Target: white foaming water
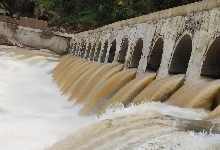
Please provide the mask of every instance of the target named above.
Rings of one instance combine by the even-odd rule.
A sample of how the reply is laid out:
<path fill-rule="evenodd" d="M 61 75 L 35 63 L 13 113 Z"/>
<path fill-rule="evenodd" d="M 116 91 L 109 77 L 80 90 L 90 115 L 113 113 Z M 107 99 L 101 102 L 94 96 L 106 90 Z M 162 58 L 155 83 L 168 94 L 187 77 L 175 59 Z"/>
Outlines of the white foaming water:
<path fill-rule="evenodd" d="M 175 106 L 171 106 L 163 103 L 155 102 L 150 102 L 148 103 L 144 103 L 139 105 L 135 105 L 131 104 L 128 108 L 127 106 L 125 109 L 123 105 L 118 105 L 110 107 L 107 110 L 101 117 L 102 121 L 104 119 L 109 119 L 117 117 L 119 117 L 131 114 L 142 114 L 146 112 L 157 112 L 162 114 L 185 119 L 200 120 L 205 117 L 207 116 L 207 112 L 205 110 L 199 109 L 181 108 Z"/>
<path fill-rule="evenodd" d="M 0 140 L 0 150 L 39 150 L 44 149 L 61 139 L 74 132 L 78 128 L 94 120 L 93 117 L 87 118 L 78 117 L 77 113 L 79 108 L 74 107 L 72 103 L 68 102 L 66 97 L 61 95 L 57 87 L 52 78 L 51 72 L 57 62 L 48 61 L 42 57 L 29 58 L 25 60 L 18 60 L 7 55 L 0 56 Z"/>
<path fill-rule="evenodd" d="M 159 149 L 168 150 L 219 150 L 220 148 L 220 135 L 215 135 L 203 133 L 195 133 L 193 132 L 181 133 L 175 132 L 177 133 L 167 134 L 163 135 L 153 139 L 146 141 L 143 145 L 139 145 L 139 146 L 134 148 L 134 149 L 139 150 L 161 150 Z"/>
<path fill-rule="evenodd" d="M 192 119 L 199 120 L 208 115 L 204 110 L 187 109 L 170 106 L 165 104 L 157 103 L 152 102 L 135 106 L 135 104 L 127 108 L 122 107 L 114 108 L 109 108 L 105 114 L 98 117 L 100 122 L 94 125 L 90 125 L 89 127 L 79 131 L 77 134 L 72 134 L 72 136 L 67 138 L 63 141 L 60 142 L 55 145 L 49 150 L 73 150 L 71 149 L 84 150 L 220 150 L 220 135 L 216 134 L 202 132 L 197 133 L 192 131 L 185 131 L 184 128 L 179 128 L 175 125 L 181 122 L 175 122 L 175 117 L 181 119 Z M 161 114 L 165 115 L 174 116 L 173 120 L 171 119 L 171 123 L 166 124 L 166 121 Z M 80 136 L 82 132 L 83 133 L 88 136 Z"/>

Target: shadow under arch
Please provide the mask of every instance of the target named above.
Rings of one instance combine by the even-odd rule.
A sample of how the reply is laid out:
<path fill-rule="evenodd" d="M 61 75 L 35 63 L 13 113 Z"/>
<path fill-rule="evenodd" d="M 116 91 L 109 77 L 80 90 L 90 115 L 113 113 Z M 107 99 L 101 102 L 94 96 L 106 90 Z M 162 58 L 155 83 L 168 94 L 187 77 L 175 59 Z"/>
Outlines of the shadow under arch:
<path fill-rule="evenodd" d="M 90 56 L 89 56 L 91 61 L 95 60 L 94 59 L 95 50 L 96 46 L 96 44 L 95 42 L 91 50 L 90 51 Z"/>
<path fill-rule="evenodd" d="M 98 61 L 101 49 L 102 43 L 100 41 L 98 44 L 97 50 L 96 48 L 95 54 L 94 61 Z"/>
<path fill-rule="evenodd" d="M 131 60 L 129 67 L 130 68 L 137 68 L 139 64 L 140 58 L 141 60 L 143 45 L 143 39 L 141 38 L 140 37 L 137 41 L 135 46 L 134 49 Z"/>
<path fill-rule="evenodd" d="M 148 62 L 147 65 L 146 70 L 151 71 L 157 72 L 160 66 L 163 52 L 163 48 L 164 44 L 163 38 L 159 38 L 155 43 L 152 49 L 148 58 Z"/>
<path fill-rule="evenodd" d="M 124 38 L 122 39 L 121 48 L 119 52 L 118 61 L 120 63 L 125 63 L 127 51 L 128 51 L 128 46 L 129 42 L 128 38 Z"/>
<path fill-rule="evenodd" d="M 75 43 L 74 46 L 74 56 L 77 56 L 78 52 L 78 43 Z"/>
<path fill-rule="evenodd" d="M 88 59 L 90 55 L 90 53 L 92 46 L 90 42 L 86 50 L 85 60 L 86 59 Z"/>
<path fill-rule="evenodd" d="M 192 40 L 190 35 L 187 34 L 183 36 L 177 45 L 174 51 L 174 53 L 172 57 L 172 59 L 169 70 L 169 74 L 185 74 L 187 70 L 189 62 L 191 56 L 192 48 Z"/>
<path fill-rule="evenodd" d="M 108 46 L 108 40 L 106 40 L 104 44 L 103 50 L 101 55 L 100 62 L 103 63 L 105 62 L 107 52 Z"/>
<path fill-rule="evenodd" d="M 109 63 L 113 62 L 114 60 L 116 48 L 116 39 L 111 43 L 111 47 L 109 51 L 108 62 Z"/>
<path fill-rule="evenodd" d="M 72 54 L 75 56 L 77 48 L 77 43 L 73 43 L 75 44 L 72 44 Z"/>
<path fill-rule="evenodd" d="M 86 47 L 86 43 L 83 41 L 81 45 L 80 52 L 80 57 L 83 58 L 85 54 L 86 50 L 85 51 Z"/>
<path fill-rule="evenodd" d="M 212 78 L 219 79 L 220 77 L 220 37 L 217 37 L 208 49 L 208 51 L 207 51 L 205 59 L 202 66 L 201 72 L 201 76 L 204 76 Z"/>
<path fill-rule="evenodd" d="M 81 56 L 79 55 L 80 53 L 80 43 L 77 43 L 76 48 L 76 56 Z"/>

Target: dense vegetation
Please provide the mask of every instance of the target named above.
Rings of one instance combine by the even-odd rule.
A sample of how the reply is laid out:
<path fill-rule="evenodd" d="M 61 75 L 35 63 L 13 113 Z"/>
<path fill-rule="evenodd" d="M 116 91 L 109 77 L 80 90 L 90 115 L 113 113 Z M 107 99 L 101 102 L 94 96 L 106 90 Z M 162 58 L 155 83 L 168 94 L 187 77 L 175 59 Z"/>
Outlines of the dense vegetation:
<path fill-rule="evenodd" d="M 31 0 L 0 0 L 0 9 L 1 9 L 5 10 L 7 15 L 12 16 L 23 16 L 32 17 L 33 15 L 34 9 L 36 5 L 35 6 L 35 1 Z"/>
<path fill-rule="evenodd" d="M 35 17 L 41 19 L 48 20 L 51 25 L 60 26 L 60 25 L 65 26 L 70 26 L 75 29 L 86 29 L 104 25 L 104 24 L 108 24 L 116 21 L 138 16 L 152 12 L 172 7 L 193 2 L 197 1 L 199 0 L 0 0 L 0 8 L 6 9 L 7 14 L 11 16 L 28 16 Z"/>

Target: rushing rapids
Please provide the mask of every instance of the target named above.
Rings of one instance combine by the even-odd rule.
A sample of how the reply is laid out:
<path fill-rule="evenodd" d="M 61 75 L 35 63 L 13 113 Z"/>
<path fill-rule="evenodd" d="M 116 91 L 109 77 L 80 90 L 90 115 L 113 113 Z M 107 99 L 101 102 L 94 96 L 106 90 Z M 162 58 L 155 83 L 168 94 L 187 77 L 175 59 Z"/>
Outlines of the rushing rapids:
<path fill-rule="evenodd" d="M 74 107 L 71 103 L 69 103 L 66 97 L 62 96 L 52 78 L 52 71 L 61 57 L 47 50 L 34 50 L 15 47 L 0 46 L 0 70 L 1 74 L 0 79 L 0 115 L 0 135 L 1 139 L 0 144 L 0 149 L 5 150 L 13 150 L 17 149 L 22 150 L 41 150 L 45 149 L 54 143 L 62 139 L 71 133 L 79 127 L 82 127 L 83 125 L 93 121 L 95 117 L 80 118 L 77 114 L 78 108 Z"/>
<path fill-rule="evenodd" d="M 127 149 L 152 150 L 164 149 L 168 150 L 172 149 L 181 150 L 204 150 L 209 149 L 214 150 L 218 150 L 220 146 L 220 135 L 218 97 L 218 80 L 210 82 L 204 80 L 196 82 L 195 85 L 183 85 L 184 75 L 175 75 L 164 78 L 157 78 L 155 73 L 148 73 L 141 75 L 134 69 L 126 69 L 122 64 L 114 63 L 109 63 L 103 64 L 86 60 L 75 56 L 68 55 L 60 57 L 46 50 L 31 50 L 15 47 L 1 46 L 0 51 L 1 79 L 0 83 L 1 95 L 1 102 L 0 107 L 1 113 L 0 136 L 2 137 L 0 143 L 0 148 L 6 150 L 22 149 L 27 150 L 37 150 L 46 149 L 57 150 L 110 149 Z M 181 97 L 185 97 L 182 94 L 186 93 L 187 98 L 184 105 L 178 105 Z M 204 109 L 182 108 L 166 104 L 171 104 L 179 106 L 202 108 Z M 198 93 L 189 90 L 190 86 L 197 87 Z M 190 104 L 188 99 L 194 99 Z M 204 102 L 198 103 L 204 98 Z M 209 111 L 216 108 L 213 112 Z M 207 103 L 207 107 L 203 106 Z"/>

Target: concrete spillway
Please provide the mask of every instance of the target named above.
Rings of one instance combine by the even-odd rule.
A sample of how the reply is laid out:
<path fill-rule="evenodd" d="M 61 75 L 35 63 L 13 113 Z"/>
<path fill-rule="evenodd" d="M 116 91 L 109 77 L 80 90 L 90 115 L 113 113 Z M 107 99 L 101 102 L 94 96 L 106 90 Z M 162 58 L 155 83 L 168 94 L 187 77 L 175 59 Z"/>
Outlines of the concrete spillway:
<path fill-rule="evenodd" d="M 184 75 L 182 74 L 174 75 L 156 80 L 156 73 L 147 73 L 139 76 L 135 69 L 123 69 L 123 65 L 116 63 L 112 63 L 102 64 L 97 62 L 93 62 L 73 56 L 64 56 L 54 71 L 54 78 L 60 87 L 61 91 L 69 97 L 69 100 L 73 100 L 77 103 L 84 104 L 80 114 L 102 113 L 108 106 L 115 104 L 124 104 L 125 106 L 133 103 L 138 104 L 151 101 L 158 102 L 165 102 L 169 104 L 182 107 L 201 108 L 206 109 L 211 111 L 218 107 L 219 101 L 218 95 L 220 86 L 219 80 L 211 81 L 204 79 L 199 80 L 195 82 L 189 83 L 183 85 L 184 79 Z"/>

